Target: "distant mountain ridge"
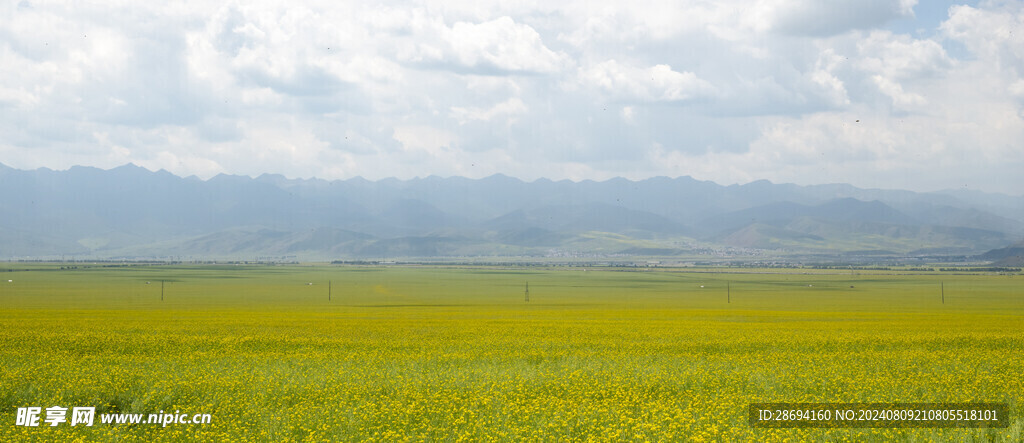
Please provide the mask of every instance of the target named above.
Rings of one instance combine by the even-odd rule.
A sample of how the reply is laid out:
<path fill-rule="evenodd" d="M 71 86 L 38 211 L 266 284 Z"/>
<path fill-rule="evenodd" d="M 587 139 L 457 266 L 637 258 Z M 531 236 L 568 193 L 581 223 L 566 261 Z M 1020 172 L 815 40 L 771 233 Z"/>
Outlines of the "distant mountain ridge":
<path fill-rule="evenodd" d="M 724 186 L 687 177 L 572 182 L 541 179 L 529 183 L 499 174 L 481 179 L 428 177 L 409 180 L 349 180 L 293 179 L 267 174 L 254 178 L 221 174 L 207 180 L 179 177 L 162 170 L 155 172 L 130 164 L 107 170 L 76 166 L 64 171 L 43 169 L 29 171 L 0 166 L 0 258 L 92 257 L 99 258 L 250 258 L 256 256 L 291 256 L 308 260 L 375 257 L 491 256 L 583 254 L 650 255 L 681 255 L 718 248 L 751 248 L 786 253 L 840 254 L 861 250 L 882 250 L 900 254 L 939 250 L 971 255 L 1006 246 L 1024 238 L 1024 197 L 956 191 L 932 193 L 857 188 L 846 184 L 803 186 L 758 181 L 742 185 Z"/>
<path fill-rule="evenodd" d="M 992 261 L 994 265 L 1001 266 L 1024 266 L 1024 241 L 1022 241 L 1004 248 L 994 249 L 985 253 L 980 256 L 981 259 Z"/>

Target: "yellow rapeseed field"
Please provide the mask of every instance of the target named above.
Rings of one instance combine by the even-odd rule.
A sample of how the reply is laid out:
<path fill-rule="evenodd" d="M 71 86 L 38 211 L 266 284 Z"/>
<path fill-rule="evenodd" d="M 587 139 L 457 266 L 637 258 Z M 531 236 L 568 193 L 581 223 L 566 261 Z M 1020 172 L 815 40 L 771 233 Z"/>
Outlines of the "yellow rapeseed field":
<path fill-rule="evenodd" d="M 557 269 L 296 267 L 149 267 L 60 269 L 55 265 L 22 265 L 7 273 L 13 281 L 0 289 L 0 441 L 809 441 L 1024 441 L 1024 276 L 919 274 L 914 275 L 792 274 Z M 1007 429 L 753 429 L 747 422 L 747 405 L 757 402 L 1007 402 L 1012 419 Z M 94 426 L 16 426 L 18 407 L 96 407 Z M 164 412 L 211 415 L 210 424 L 103 424 L 99 414 Z M 530 302 L 523 301 L 526 282 L 530 288 Z"/>

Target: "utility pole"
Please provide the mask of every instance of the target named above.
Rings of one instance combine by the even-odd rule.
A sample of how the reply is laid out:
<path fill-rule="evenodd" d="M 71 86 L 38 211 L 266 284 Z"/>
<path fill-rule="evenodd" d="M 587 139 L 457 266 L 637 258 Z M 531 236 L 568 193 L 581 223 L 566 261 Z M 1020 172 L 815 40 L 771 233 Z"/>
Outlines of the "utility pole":
<path fill-rule="evenodd" d="M 328 290 L 328 300 L 331 301 L 331 282 L 329 279 Z"/>
<path fill-rule="evenodd" d="M 942 304 L 944 304 L 944 282 L 940 282 L 940 288 L 942 300 Z"/>
<path fill-rule="evenodd" d="M 727 303 L 731 303 L 731 299 L 730 282 L 727 281 Z"/>
<path fill-rule="evenodd" d="M 161 301 L 164 301 L 164 280 L 161 280 Z"/>
<path fill-rule="evenodd" d="M 529 286 L 527 281 L 525 289 L 525 302 L 529 302 L 530 301 L 529 292 Z"/>

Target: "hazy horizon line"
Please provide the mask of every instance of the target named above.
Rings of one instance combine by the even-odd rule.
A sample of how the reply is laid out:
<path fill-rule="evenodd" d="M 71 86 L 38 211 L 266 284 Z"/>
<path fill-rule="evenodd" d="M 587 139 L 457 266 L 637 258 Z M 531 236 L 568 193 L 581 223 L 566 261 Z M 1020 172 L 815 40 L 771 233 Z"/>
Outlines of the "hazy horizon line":
<path fill-rule="evenodd" d="M 741 187 L 759 183 L 782 186 L 787 185 L 800 187 L 847 186 L 862 190 L 895 191 L 905 191 L 923 194 L 936 193 L 946 193 L 963 191 L 1019 198 L 1024 196 L 1024 194 L 1014 194 L 976 189 L 964 189 L 946 188 L 928 191 L 921 191 L 899 188 L 865 187 L 849 183 L 839 182 L 804 184 L 789 182 L 777 183 L 767 179 L 758 179 L 743 183 L 734 183 L 724 184 L 716 181 L 697 178 L 690 175 L 667 176 L 663 175 L 651 176 L 639 179 L 617 176 L 601 179 L 586 178 L 582 179 L 540 177 L 529 179 L 500 172 L 480 177 L 473 177 L 454 175 L 445 176 L 434 174 L 404 178 L 393 176 L 373 179 L 358 175 L 346 178 L 328 179 L 314 176 L 306 177 L 290 177 L 282 173 L 264 172 L 257 175 L 221 172 L 206 178 L 194 174 L 186 176 L 175 173 L 164 168 L 154 170 L 134 162 L 130 162 L 107 168 L 101 166 L 76 164 L 63 169 L 42 166 L 30 169 L 16 167 L 0 162 L 0 167 L 26 172 L 39 171 L 66 172 L 76 168 L 94 169 L 107 172 L 127 167 L 134 167 L 154 174 L 165 173 L 184 180 L 196 180 L 208 182 L 218 177 L 243 177 L 255 180 L 265 176 L 282 178 L 289 181 L 308 181 L 341 182 L 359 180 L 375 183 L 392 181 L 405 182 L 432 179 L 452 179 L 483 180 L 493 178 L 506 178 L 529 184 L 540 182 L 563 183 L 604 183 L 621 180 L 634 183 L 658 179 L 676 180 L 689 179 L 695 182 L 712 184 L 723 187 L 737 186 Z"/>

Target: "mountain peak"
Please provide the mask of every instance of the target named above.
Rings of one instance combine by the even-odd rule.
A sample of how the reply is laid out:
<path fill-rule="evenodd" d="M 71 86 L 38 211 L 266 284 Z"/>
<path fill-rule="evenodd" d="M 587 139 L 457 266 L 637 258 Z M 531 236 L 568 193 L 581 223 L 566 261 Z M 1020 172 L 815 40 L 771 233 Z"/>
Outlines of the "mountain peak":
<path fill-rule="evenodd" d="M 123 170 L 144 170 L 148 172 L 149 170 L 138 165 L 132 162 L 130 162 L 120 166 L 110 169 L 114 171 Z"/>
<path fill-rule="evenodd" d="M 481 180 L 490 182 L 503 183 L 526 183 L 521 180 L 517 178 L 513 177 L 500 173 L 496 173 L 489 176 L 482 178 Z"/>

